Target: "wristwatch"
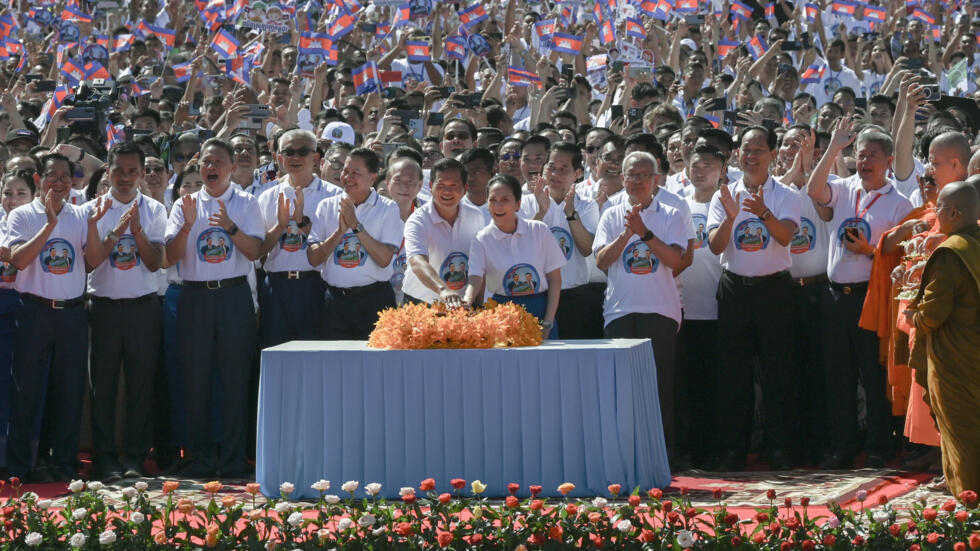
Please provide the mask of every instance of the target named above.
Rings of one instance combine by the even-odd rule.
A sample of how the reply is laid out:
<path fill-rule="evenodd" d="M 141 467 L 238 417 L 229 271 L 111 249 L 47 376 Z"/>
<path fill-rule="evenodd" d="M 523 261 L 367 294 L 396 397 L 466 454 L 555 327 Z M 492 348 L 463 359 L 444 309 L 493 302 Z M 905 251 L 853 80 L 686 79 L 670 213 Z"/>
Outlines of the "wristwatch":
<path fill-rule="evenodd" d="M 569 221 L 573 221 L 577 219 L 578 219 L 578 215 L 577 211 L 573 210 L 572 214 L 570 216 L 566 216 L 566 220 Z"/>
<path fill-rule="evenodd" d="M 364 228 L 363 224 L 359 223 L 355 226 L 357 227 L 352 228 L 352 233 L 356 234 L 364 230 Z"/>
<path fill-rule="evenodd" d="M 647 230 L 643 236 L 642 235 L 641 240 L 645 242 L 646 241 L 652 240 L 654 237 L 653 231 Z"/>
<path fill-rule="evenodd" d="M 761 220 L 765 221 L 769 219 L 772 215 L 772 214 L 771 210 L 767 208 L 760 216 Z"/>
<path fill-rule="evenodd" d="M 233 223 L 231 227 L 228 232 L 229 236 L 233 236 L 237 234 L 239 230 L 238 225 Z"/>
<path fill-rule="evenodd" d="M 116 234 L 114 230 L 110 230 L 107 235 L 110 241 L 114 243 L 119 241 L 120 237 L 118 234 Z"/>
<path fill-rule="evenodd" d="M 554 324 L 552 321 L 542 320 L 538 322 L 541 328 L 551 330 Z"/>

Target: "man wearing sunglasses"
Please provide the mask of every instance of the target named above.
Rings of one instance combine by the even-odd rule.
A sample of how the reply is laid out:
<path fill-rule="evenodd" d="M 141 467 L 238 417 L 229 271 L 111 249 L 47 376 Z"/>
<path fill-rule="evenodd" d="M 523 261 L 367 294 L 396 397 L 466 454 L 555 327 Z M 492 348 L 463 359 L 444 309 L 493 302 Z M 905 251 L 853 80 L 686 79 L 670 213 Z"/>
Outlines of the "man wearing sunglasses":
<path fill-rule="evenodd" d="M 283 133 L 279 140 L 278 164 L 285 173 L 281 178 L 259 196 L 259 205 L 266 233 L 259 255 L 267 255 L 264 266 L 267 277 L 266 285 L 261 286 L 259 298 L 261 313 L 260 338 L 263 347 L 272 346 L 292 340 L 310 340 L 319 338 L 324 292 L 324 283 L 319 273 L 308 261 L 306 252 L 307 238 L 311 227 L 309 214 L 314 213 L 318 204 L 324 199 L 342 193 L 339 187 L 322 180 L 315 173 L 315 168 L 319 166 L 320 156 L 316 149 L 316 137 L 311 131 L 296 129 Z"/>

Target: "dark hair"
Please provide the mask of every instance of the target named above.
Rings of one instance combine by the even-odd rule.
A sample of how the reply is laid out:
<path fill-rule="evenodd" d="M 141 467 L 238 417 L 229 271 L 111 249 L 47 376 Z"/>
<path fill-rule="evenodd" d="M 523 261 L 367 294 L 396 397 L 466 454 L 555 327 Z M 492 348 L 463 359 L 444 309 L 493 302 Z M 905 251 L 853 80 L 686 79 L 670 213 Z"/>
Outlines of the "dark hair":
<path fill-rule="evenodd" d="M 361 147 L 360 148 L 356 148 L 350 151 L 348 158 L 355 157 L 360 158 L 366 166 L 369 173 L 378 174 L 380 167 L 380 160 L 373 150 Z"/>
<path fill-rule="evenodd" d="M 106 172 L 106 167 L 110 165 L 103 165 L 103 166 L 94 171 L 90 177 L 86 187 L 85 196 L 88 201 L 96 198 L 99 184 Z"/>
<path fill-rule="evenodd" d="M 518 202 L 521 200 L 521 185 L 515 177 L 505 174 L 495 174 L 488 182 L 488 190 L 495 185 L 500 184 L 505 186 L 511 191 Z"/>
<path fill-rule="evenodd" d="M 815 97 L 811 94 L 804 92 L 800 92 L 793 97 L 792 102 L 794 102 L 798 100 L 803 99 L 807 101 L 813 105 L 814 109 L 818 108 L 817 107 L 817 102 Z"/>
<path fill-rule="evenodd" d="M 153 119 L 155 124 L 159 125 L 161 121 L 160 113 L 152 108 L 148 108 L 137 112 L 131 116 L 130 120 L 135 121 L 140 118 L 149 117 Z"/>
<path fill-rule="evenodd" d="M 569 118 L 573 119 L 575 125 L 578 123 L 578 118 L 575 113 L 568 110 L 562 110 L 555 113 L 552 117 L 552 122 L 559 118 Z"/>
<path fill-rule="evenodd" d="M 778 137 L 774 130 L 758 125 L 745 127 L 738 135 L 738 142 L 739 148 L 744 141 L 746 136 L 753 131 L 759 131 L 765 134 L 767 141 L 767 145 L 770 150 L 777 149 Z"/>
<path fill-rule="evenodd" d="M 522 151 L 527 148 L 533 145 L 539 145 L 544 147 L 546 151 L 551 147 L 551 142 L 546 137 L 539 135 L 533 135 L 528 138 L 522 147 Z"/>
<path fill-rule="evenodd" d="M 492 172 L 496 160 L 493 154 L 490 150 L 483 148 L 475 148 L 466 150 L 461 156 L 459 160 L 464 166 L 476 161 L 480 161 L 484 163 L 485 167 L 488 171 Z"/>
<path fill-rule="evenodd" d="M 631 97 L 633 100 L 640 101 L 645 99 L 657 97 L 659 95 L 655 86 L 650 82 L 640 82 L 634 86 L 631 92 Z"/>
<path fill-rule="evenodd" d="M 233 160 L 235 156 L 233 146 L 227 141 L 223 139 L 214 137 L 206 140 L 200 148 L 203 158 L 203 151 L 210 147 L 216 147 L 223 150 L 227 154 L 229 159 Z"/>
<path fill-rule="evenodd" d="M 851 88 L 846 86 L 838 89 L 833 95 L 835 97 L 840 94 L 850 95 L 852 99 L 856 99 L 856 95 L 855 91 Z"/>
<path fill-rule="evenodd" d="M 188 163 L 182 171 L 176 177 L 171 190 L 171 198 L 174 203 L 180 198 L 179 191 L 181 186 L 186 175 L 199 173 L 201 168 L 195 163 Z"/>
<path fill-rule="evenodd" d="M 484 127 L 478 128 L 478 135 L 482 134 L 486 136 L 492 136 L 496 144 L 503 140 L 505 136 L 501 130 L 497 128 L 490 126 L 492 127 Z"/>
<path fill-rule="evenodd" d="M 68 165 L 70 174 L 74 174 L 75 170 L 75 165 L 69 158 L 59 153 L 49 153 L 40 157 L 39 161 L 40 173 L 42 177 L 48 173 L 49 167 L 52 162 L 64 162 Z"/>
<path fill-rule="evenodd" d="M 868 104 L 878 104 L 887 105 L 892 113 L 894 113 L 896 108 L 895 103 L 888 96 L 880 94 L 874 94 L 869 100 Z"/>
<path fill-rule="evenodd" d="M 490 106 L 486 111 L 487 123 L 493 127 L 497 127 L 501 123 L 509 116 L 504 108 L 497 106 Z"/>
<path fill-rule="evenodd" d="M 121 156 L 135 155 L 139 157 L 141 169 L 145 167 L 145 153 L 138 145 L 132 142 L 123 142 L 115 145 L 109 150 L 106 165 L 110 167 L 114 166 L 118 157 Z"/>
<path fill-rule="evenodd" d="M 412 147 L 406 146 L 398 146 L 397 148 L 390 153 L 386 160 L 385 165 L 389 166 L 397 160 L 404 158 L 410 159 L 416 162 L 420 167 L 423 163 L 424 159 L 420 151 Z"/>
<path fill-rule="evenodd" d="M 572 155 L 572 165 L 575 170 L 581 170 L 583 167 L 583 154 L 581 149 L 576 144 L 569 142 L 560 141 L 551 145 L 549 152 L 549 160 L 552 153 L 566 153 Z"/>
<path fill-rule="evenodd" d="M 701 130 L 698 135 L 698 139 L 703 138 L 713 147 L 717 149 L 726 155 L 731 152 L 733 145 L 732 136 L 727 132 L 719 128 L 709 127 Z"/>
<path fill-rule="evenodd" d="M 252 147 L 257 158 L 259 152 L 258 145 L 254 138 L 246 134 L 242 133 L 237 133 L 232 135 L 229 139 L 229 143 L 237 139 L 245 139 Z"/>
<path fill-rule="evenodd" d="M 601 142 L 596 152 L 597 154 L 603 150 L 606 146 L 608 144 L 612 143 L 616 149 L 621 149 L 625 150 L 626 143 L 624 138 L 618 135 L 614 134 L 608 137 Z"/>
<path fill-rule="evenodd" d="M 10 180 L 17 179 L 23 180 L 29 188 L 32 195 L 36 193 L 36 185 L 34 179 L 35 172 L 27 169 L 23 169 L 15 172 L 9 172 L 3 175 L 2 180 L 0 180 L 0 191 L 4 188 Z"/>
<path fill-rule="evenodd" d="M 691 155 L 699 155 L 711 157 L 717 160 L 724 166 L 726 159 L 725 155 L 718 149 L 710 145 L 703 144 L 695 147 Z"/>
<path fill-rule="evenodd" d="M 468 119 L 460 118 L 449 118 L 444 121 L 439 134 L 441 140 L 448 126 L 453 123 L 461 123 L 466 126 L 471 140 L 476 140 L 477 136 L 477 129 L 474 123 Z"/>
<path fill-rule="evenodd" d="M 434 163 L 430 171 L 430 183 L 435 181 L 437 178 L 437 174 L 449 171 L 457 171 L 459 174 L 465 190 L 468 176 L 467 171 L 463 163 L 455 159 L 447 157 L 448 158 L 443 158 Z"/>

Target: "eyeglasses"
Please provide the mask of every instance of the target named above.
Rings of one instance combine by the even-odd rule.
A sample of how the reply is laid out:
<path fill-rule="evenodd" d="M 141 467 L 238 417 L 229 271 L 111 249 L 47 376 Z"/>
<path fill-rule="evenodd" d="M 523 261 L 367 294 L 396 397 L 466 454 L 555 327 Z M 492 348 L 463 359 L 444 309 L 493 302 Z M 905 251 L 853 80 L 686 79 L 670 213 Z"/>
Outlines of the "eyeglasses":
<path fill-rule="evenodd" d="M 586 154 L 592 154 L 596 152 L 599 148 L 598 146 L 594 146 L 588 147 L 587 145 L 584 150 Z"/>
<path fill-rule="evenodd" d="M 291 157 L 296 156 L 305 157 L 311 154 L 315 150 L 306 146 L 301 148 L 297 149 L 290 148 L 286 149 L 282 149 L 280 152 L 283 156 L 287 157 Z"/>
<path fill-rule="evenodd" d="M 161 166 L 157 167 L 146 167 L 145 171 L 147 174 L 154 173 L 159 173 L 161 174 L 166 172 L 166 168 Z"/>
<path fill-rule="evenodd" d="M 341 84 L 344 87 L 354 87 L 355 85 L 356 84 L 352 81 L 342 81 Z"/>
<path fill-rule="evenodd" d="M 617 164 L 621 164 L 623 162 L 624 158 L 625 157 L 623 157 L 622 157 L 600 156 L 601 160 L 607 163 Z"/>
<path fill-rule="evenodd" d="M 499 161 L 507 161 L 516 160 L 520 158 L 520 153 L 516 152 L 511 153 L 504 153 L 499 156 Z"/>

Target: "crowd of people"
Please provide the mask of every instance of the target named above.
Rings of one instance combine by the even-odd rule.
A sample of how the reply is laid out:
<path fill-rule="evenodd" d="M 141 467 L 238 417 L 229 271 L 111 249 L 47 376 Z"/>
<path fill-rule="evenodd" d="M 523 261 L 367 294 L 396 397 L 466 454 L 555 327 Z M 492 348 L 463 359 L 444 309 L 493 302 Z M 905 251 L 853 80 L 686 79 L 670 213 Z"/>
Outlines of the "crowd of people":
<path fill-rule="evenodd" d="M 157 0 L 130 3 L 14 0 L 21 9 L 0 14 L 2 163 L 0 329 L 0 465 L 22 479 L 40 482 L 76 478 L 81 427 L 89 424 L 95 478 L 141 477 L 150 452 L 164 472 L 191 478 L 249 477 L 259 349 L 298 339 L 367 339 L 380 310 L 415 301 L 470 308 L 490 299 L 521 304 L 539 319 L 543 337 L 553 339 L 648 338 L 652 341 L 665 439 L 673 469 L 740 470 L 753 450 L 775 471 L 805 465 L 836 469 L 921 458 L 941 441 L 949 489 L 980 488 L 976 366 L 980 365 L 977 232 L 979 19 L 972 2 L 909 1 L 599 0 L 585 2 L 288 1 L 281 3 Z M 87 393 L 91 416 L 81 419 Z"/>

